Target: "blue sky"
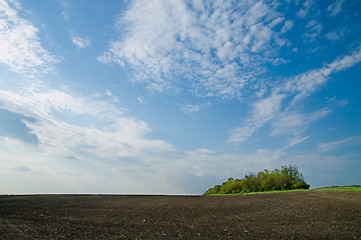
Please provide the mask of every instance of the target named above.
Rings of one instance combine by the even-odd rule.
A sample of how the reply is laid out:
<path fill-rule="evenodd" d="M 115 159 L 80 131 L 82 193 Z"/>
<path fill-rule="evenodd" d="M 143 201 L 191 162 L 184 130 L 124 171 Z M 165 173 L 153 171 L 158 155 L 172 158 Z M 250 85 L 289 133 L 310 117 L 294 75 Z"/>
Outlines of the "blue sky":
<path fill-rule="evenodd" d="M 0 193 L 120 193 L 201 194 L 207 189 L 231 177 L 240 179 L 246 174 L 293 164 L 299 167 L 312 187 L 335 185 L 361 184 L 361 81 L 361 2 L 356 0 L 308 1 L 222 1 L 180 0 L 88 1 L 46 0 L 32 1 L 0 0 Z"/>

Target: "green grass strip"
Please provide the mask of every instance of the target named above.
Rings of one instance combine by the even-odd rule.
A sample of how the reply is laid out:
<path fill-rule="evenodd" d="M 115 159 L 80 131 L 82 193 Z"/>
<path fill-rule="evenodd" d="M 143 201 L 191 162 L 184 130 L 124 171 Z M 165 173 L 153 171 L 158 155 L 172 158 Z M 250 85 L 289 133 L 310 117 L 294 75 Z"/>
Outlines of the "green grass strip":
<path fill-rule="evenodd" d="M 361 186 L 359 185 L 353 185 L 349 186 L 334 186 L 319 188 L 309 190 L 311 191 L 338 191 L 355 192 L 361 192 Z"/>
<path fill-rule="evenodd" d="M 274 191 L 254 192 L 243 193 L 227 194 L 206 194 L 209 196 L 216 196 L 235 195 L 256 194 L 271 193 L 276 193 L 295 192 L 299 192 L 318 191 L 335 191 L 354 192 L 361 192 L 361 186 L 359 185 L 352 185 L 350 186 L 334 186 L 326 187 L 311 189 L 302 189 L 286 190 Z"/>

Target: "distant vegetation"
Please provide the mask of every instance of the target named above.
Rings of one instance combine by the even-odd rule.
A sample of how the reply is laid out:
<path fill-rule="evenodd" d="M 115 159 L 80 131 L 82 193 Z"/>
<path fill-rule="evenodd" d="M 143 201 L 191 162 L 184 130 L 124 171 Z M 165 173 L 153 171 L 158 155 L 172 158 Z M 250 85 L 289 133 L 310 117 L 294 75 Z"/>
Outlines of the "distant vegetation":
<path fill-rule="evenodd" d="M 351 185 L 349 186 L 336 186 L 324 187 L 320 188 L 312 189 L 312 191 L 338 191 L 355 192 L 361 192 L 361 186 L 359 185 Z"/>
<path fill-rule="evenodd" d="M 282 190 L 305 189 L 309 189 L 310 185 L 306 183 L 303 177 L 303 174 L 299 171 L 297 167 L 293 165 L 287 166 L 282 166 L 280 170 L 276 169 L 272 171 L 265 170 L 258 173 L 257 175 L 253 174 L 246 175 L 243 179 L 237 179 L 229 178 L 227 182 L 225 182 L 221 185 L 217 185 L 209 189 L 205 193 L 205 195 L 220 194 L 228 194 L 247 193 L 254 192 L 275 191 Z"/>

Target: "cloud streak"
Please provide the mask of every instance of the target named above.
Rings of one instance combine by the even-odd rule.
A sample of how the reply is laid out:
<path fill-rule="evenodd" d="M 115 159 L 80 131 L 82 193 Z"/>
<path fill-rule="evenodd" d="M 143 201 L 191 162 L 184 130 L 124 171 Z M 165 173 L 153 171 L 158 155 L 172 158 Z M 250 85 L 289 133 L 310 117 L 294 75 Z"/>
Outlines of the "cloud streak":
<path fill-rule="evenodd" d="M 234 128 L 231 132 L 229 139 L 230 142 L 236 143 L 240 143 L 245 141 L 252 136 L 255 131 L 260 128 L 269 121 L 273 119 L 278 115 L 281 110 L 281 105 L 283 100 L 286 96 L 282 94 L 275 93 L 270 96 L 259 101 L 253 104 L 253 110 L 250 118 L 247 119 L 245 125 L 241 127 Z"/>
<path fill-rule="evenodd" d="M 318 149 L 322 152 L 327 152 L 335 150 L 344 146 L 359 144 L 361 143 L 361 136 L 353 136 L 341 140 L 330 142 L 325 143 L 321 143 L 317 145 Z"/>
<path fill-rule="evenodd" d="M 235 143 L 242 143 L 252 136 L 255 131 L 263 126 L 270 121 L 276 119 L 275 123 L 273 125 L 273 131 L 270 135 L 276 135 L 282 132 L 289 132 L 292 128 L 294 132 L 301 129 L 299 127 L 309 124 L 329 114 L 330 110 L 324 109 L 312 114 L 301 114 L 296 112 L 292 112 L 292 108 L 300 103 L 304 99 L 322 87 L 327 82 L 330 75 L 349 68 L 357 64 L 361 61 L 361 46 L 357 46 L 349 55 L 340 56 L 330 63 L 321 68 L 307 71 L 292 78 L 288 79 L 271 89 L 272 94 L 257 101 L 253 105 L 252 114 L 245 122 L 243 126 L 234 128 L 230 134 L 229 141 Z M 283 101 L 286 99 L 291 99 L 287 101 Z M 282 103 L 284 106 L 282 109 Z"/>
<path fill-rule="evenodd" d="M 332 111 L 326 108 L 311 113 L 291 112 L 287 111 L 280 114 L 274 121 L 272 125 L 273 130 L 270 134 L 270 136 L 274 136 L 282 134 L 288 134 L 299 135 L 306 130 L 308 126 L 314 122 L 324 118 L 330 114 Z"/>

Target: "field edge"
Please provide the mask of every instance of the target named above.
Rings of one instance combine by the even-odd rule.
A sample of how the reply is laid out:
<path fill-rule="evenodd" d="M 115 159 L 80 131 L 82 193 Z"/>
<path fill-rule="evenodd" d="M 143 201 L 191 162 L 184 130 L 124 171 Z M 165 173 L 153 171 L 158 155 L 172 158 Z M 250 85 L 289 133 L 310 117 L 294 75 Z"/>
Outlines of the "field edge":
<path fill-rule="evenodd" d="M 300 189 L 288 190 L 272 191 L 254 192 L 244 193 L 224 194 L 202 194 L 205 196 L 219 196 L 238 195 L 255 194 L 274 193 L 278 193 L 297 192 L 311 192 L 326 191 L 330 191 L 357 192 L 361 192 L 361 185 L 348 185 L 344 186 L 330 186 L 317 188 L 311 189 Z"/>

